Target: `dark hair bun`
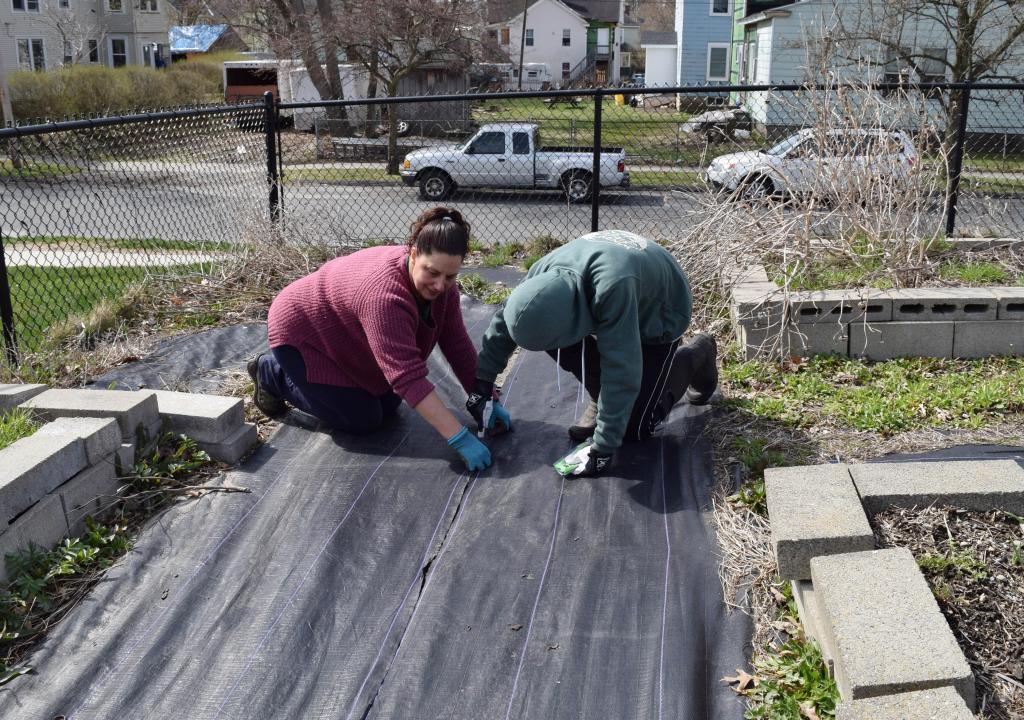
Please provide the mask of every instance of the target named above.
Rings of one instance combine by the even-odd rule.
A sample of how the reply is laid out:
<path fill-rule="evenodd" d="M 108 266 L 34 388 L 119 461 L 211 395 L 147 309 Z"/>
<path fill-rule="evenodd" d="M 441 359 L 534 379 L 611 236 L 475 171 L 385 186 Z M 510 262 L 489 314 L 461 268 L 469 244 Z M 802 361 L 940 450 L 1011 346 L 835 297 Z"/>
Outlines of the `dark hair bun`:
<path fill-rule="evenodd" d="M 437 252 L 464 257 L 468 254 L 470 234 L 470 224 L 465 220 L 460 212 L 452 208 L 438 206 L 423 212 L 412 224 L 408 245 L 411 250 L 414 246 L 419 254 L 430 254 Z"/>

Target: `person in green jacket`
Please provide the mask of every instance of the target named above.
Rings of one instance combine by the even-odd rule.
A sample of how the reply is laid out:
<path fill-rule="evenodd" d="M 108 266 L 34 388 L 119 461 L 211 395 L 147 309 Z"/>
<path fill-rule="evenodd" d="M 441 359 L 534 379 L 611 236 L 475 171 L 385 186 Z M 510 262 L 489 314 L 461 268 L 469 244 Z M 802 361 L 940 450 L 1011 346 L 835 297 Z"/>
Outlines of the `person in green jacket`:
<path fill-rule="evenodd" d="M 606 230 L 579 237 L 538 260 L 490 321 L 478 358 L 476 383 L 466 406 L 476 416 L 482 404 L 493 397 L 495 377 L 504 369 L 516 347 L 546 352 L 583 384 L 590 398 L 586 408 L 568 431 L 575 442 L 588 442 L 578 454 L 573 475 L 598 475 L 607 468 L 622 442 L 649 438 L 681 398 L 699 405 L 709 401 L 717 385 L 716 348 L 714 339 L 703 332 L 681 346 L 679 340 L 691 322 L 692 298 L 687 278 L 672 255 L 656 243 L 628 231 Z"/>

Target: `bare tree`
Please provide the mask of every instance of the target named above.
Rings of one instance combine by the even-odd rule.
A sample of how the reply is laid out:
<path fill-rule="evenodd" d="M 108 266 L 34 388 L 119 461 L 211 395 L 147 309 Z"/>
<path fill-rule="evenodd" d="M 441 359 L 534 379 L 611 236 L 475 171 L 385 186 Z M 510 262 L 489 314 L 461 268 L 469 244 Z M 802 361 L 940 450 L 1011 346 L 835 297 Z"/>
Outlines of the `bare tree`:
<path fill-rule="evenodd" d="M 47 3 L 40 19 L 57 32 L 62 42 L 63 50 L 73 63 L 89 61 L 90 41 L 94 42 L 97 49 L 102 46 L 106 32 L 94 9 L 78 8 L 60 8 L 51 3 Z"/>

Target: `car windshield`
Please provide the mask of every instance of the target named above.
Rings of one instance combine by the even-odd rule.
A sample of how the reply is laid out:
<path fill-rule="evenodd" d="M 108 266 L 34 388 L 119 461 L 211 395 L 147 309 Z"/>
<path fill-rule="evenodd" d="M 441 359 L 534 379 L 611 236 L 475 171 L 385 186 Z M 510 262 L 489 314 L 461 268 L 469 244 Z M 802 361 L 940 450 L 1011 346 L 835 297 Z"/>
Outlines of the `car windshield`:
<path fill-rule="evenodd" d="M 794 135 L 787 138 L 768 150 L 764 151 L 766 154 L 774 156 L 782 156 L 791 149 L 802 142 L 805 137 L 801 135 Z"/>

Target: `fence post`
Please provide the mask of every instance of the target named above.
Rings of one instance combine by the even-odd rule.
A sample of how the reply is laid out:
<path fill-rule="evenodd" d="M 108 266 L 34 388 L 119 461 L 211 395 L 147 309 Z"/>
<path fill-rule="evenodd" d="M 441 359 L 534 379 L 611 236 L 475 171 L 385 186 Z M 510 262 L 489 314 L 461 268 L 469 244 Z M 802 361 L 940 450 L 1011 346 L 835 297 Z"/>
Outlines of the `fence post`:
<path fill-rule="evenodd" d="M 269 210 L 271 222 L 276 223 L 280 218 L 280 189 L 276 132 L 276 110 L 273 93 L 269 91 L 264 93 L 264 110 L 267 170 L 267 178 L 269 193 Z"/>
<path fill-rule="evenodd" d="M 603 98 L 599 89 L 594 96 L 593 167 L 591 183 L 591 232 L 597 232 L 599 228 L 600 173 L 601 163 L 602 113 Z"/>
<path fill-rule="evenodd" d="M 955 229 L 956 216 L 960 181 L 965 150 L 965 145 L 971 88 L 971 84 L 969 80 L 963 89 L 958 109 L 959 115 L 957 133 L 950 164 L 950 176 L 948 180 L 946 206 L 946 222 L 945 231 L 946 237 L 951 237 Z"/>
<path fill-rule="evenodd" d="M 0 232 L 0 324 L 2 324 L 2 334 L 7 357 L 12 365 L 17 365 L 16 337 L 13 318 L 13 310 L 5 256 L 5 252 L 2 232 Z"/>

